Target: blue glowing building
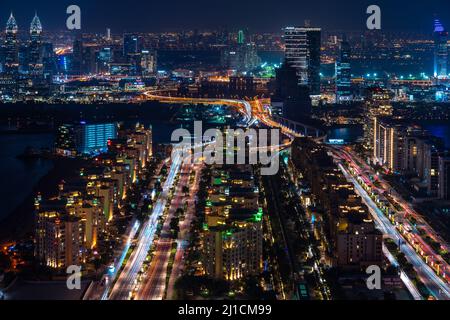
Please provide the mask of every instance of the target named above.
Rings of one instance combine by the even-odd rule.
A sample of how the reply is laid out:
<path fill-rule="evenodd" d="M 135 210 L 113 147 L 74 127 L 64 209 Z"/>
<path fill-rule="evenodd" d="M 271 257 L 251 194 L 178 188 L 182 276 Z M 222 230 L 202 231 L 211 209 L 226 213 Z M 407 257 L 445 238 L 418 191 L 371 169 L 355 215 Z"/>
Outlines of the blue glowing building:
<path fill-rule="evenodd" d="M 434 24 L 434 77 L 439 78 L 447 78 L 448 74 L 447 72 L 448 60 L 448 47 L 447 43 L 448 37 L 448 33 L 438 19 L 435 19 Z"/>
<path fill-rule="evenodd" d="M 56 139 L 56 152 L 61 155 L 66 156 L 89 155 L 95 155 L 107 151 L 109 141 L 117 138 L 117 123 L 111 123 L 89 124 L 82 122 L 75 125 L 69 124 L 63 125 L 58 128 Z"/>

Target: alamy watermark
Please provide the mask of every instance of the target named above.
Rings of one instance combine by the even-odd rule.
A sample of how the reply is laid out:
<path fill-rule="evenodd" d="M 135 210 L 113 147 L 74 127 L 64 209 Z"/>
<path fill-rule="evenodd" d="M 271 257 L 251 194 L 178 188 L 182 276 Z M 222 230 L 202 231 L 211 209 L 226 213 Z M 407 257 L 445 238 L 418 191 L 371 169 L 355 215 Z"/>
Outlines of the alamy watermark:
<path fill-rule="evenodd" d="M 377 5 L 370 5 L 367 9 L 366 13 L 370 15 L 367 20 L 366 25 L 369 30 L 380 30 L 381 28 L 381 8 Z"/>
<path fill-rule="evenodd" d="M 67 279 L 66 284 L 68 289 L 71 290 L 81 290 L 82 267 L 80 266 L 72 265 L 67 268 L 66 272 L 68 276 Z"/>
<path fill-rule="evenodd" d="M 69 30 L 80 30 L 81 28 L 81 8 L 77 5 L 71 5 L 67 8 L 66 12 L 69 16 L 66 21 L 66 25 Z"/>
<path fill-rule="evenodd" d="M 193 133 L 186 129 L 178 129 L 173 132 L 171 140 L 175 145 L 174 152 L 182 152 L 182 157 L 196 163 L 204 162 L 209 165 L 217 164 L 218 165 L 226 164 L 230 165 L 241 164 L 261 165 L 261 175 L 274 175 L 278 173 L 279 169 L 280 133 L 280 129 L 248 129 L 245 131 L 242 129 L 228 129 L 224 131 L 217 129 L 209 129 L 203 132 L 203 125 L 201 121 L 196 121 L 194 124 L 194 131 Z"/>
<path fill-rule="evenodd" d="M 66 12 L 69 16 L 66 21 L 66 25 L 69 30 L 81 30 L 81 8 L 77 5 L 73 4 L 67 7 Z M 367 7 L 366 13 L 371 16 L 367 17 L 366 25 L 369 30 L 381 30 L 381 8 L 377 5 L 371 5 Z"/>
<path fill-rule="evenodd" d="M 77 5 L 71 5 L 67 7 L 66 12 L 69 16 L 66 21 L 66 25 L 69 30 L 81 30 L 81 8 Z M 367 17 L 366 25 L 369 30 L 381 30 L 381 8 L 377 5 L 371 5 L 367 7 L 366 13 L 371 16 Z"/>
<path fill-rule="evenodd" d="M 370 265 L 366 270 L 366 272 L 369 276 L 366 281 L 367 288 L 370 290 L 381 290 L 381 269 L 379 266 L 375 265 Z"/>

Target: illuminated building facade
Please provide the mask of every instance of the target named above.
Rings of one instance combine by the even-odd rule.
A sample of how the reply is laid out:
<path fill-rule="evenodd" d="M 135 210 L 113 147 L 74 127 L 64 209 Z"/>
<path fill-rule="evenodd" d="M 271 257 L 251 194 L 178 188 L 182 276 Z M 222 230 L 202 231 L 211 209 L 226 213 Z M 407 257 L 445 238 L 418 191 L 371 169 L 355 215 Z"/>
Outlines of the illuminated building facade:
<path fill-rule="evenodd" d="M 443 156 L 442 140 L 431 136 L 421 129 L 400 124 L 381 118 L 374 118 L 374 138 L 372 147 L 374 152 L 373 157 L 374 162 L 383 166 L 392 173 L 412 175 L 419 178 L 421 182 L 425 186 L 428 196 L 436 197 L 442 184 L 440 181 L 442 168 L 439 163 Z"/>
<path fill-rule="evenodd" d="M 237 98 L 254 97 L 257 93 L 257 85 L 255 82 L 253 77 L 245 76 L 233 76 L 228 78 L 212 79 L 206 79 L 201 82 L 201 86 L 199 90 L 200 95 L 204 97 L 227 98 Z"/>
<path fill-rule="evenodd" d="M 352 183 L 348 182 L 324 147 L 307 138 L 299 138 L 294 141 L 292 149 L 292 160 L 294 174 L 309 185 L 309 192 L 302 199 L 309 198 L 304 204 L 315 208 L 322 207 L 328 223 L 329 241 L 333 252 L 331 257 L 334 265 L 347 269 L 362 269 L 369 265 L 381 265 L 383 260 L 382 247 L 383 240 L 382 235 L 375 227 L 375 222 L 371 219 L 367 208 L 355 191 Z"/>
<path fill-rule="evenodd" d="M 145 165 L 152 158 L 152 131 L 139 124 L 130 130 L 120 129 L 120 139 L 110 140 L 108 144 L 108 153 L 99 154 L 79 170 L 79 175 L 65 179 L 58 184 L 58 194 L 55 198 L 44 199 L 39 195 L 35 200 L 35 213 L 36 221 L 35 234 L 36 246 L 35 256 L 42 264 L 55 269 L 62 269 L 73 264 L 79 265 L 90 261 L 101 249 L 101 241 L 110 233 L 109 224 L 114 218 L 119 209 L 123 208 L 130 187 L 143 174 Z M 59 131 L 70 136 L 76 135 L 76 126 L 62 126 Z M 73 149 L 75 144 L 65 146 Z"/>
<path fill-rule="evenodd" d="M 30 74 L 35 75 L 42 74 L 43 70 L 42 41 L 42 33 L 43 29 L 39 18 L 36 13 L 31 23 L 30 30 L 30 42 L 28 50 L 29 50 L 29 61 L 28 59 L 29 66 L 29 70 Z"/>
<path fill-rule="evenodd" d="M 207 203 L 204 229 L 202 234 L 203 252 L 203 262 L 205 274 L 212 277 L 229 281 L 236 281 L 252 275 L 258 275 L 262 269 L 262 253 L 263 233 L 262 226 L 263 210 L 258 205 L 258 191 L 255 185 L 251 166 L 241 165 L 233 167 L 227 166 L 222 167 L 216 166 L 213 173 L 209 195 Z"/>
<path fill-rule="evenodd" d="M 56 269 L 62 269 L 72 265 L 79 265 L 81 260 L 80 249 L 80 219 L 74 216 L 66 215 L 65 201 L 50 201 L 52 202 L 41 204 L 43 203 L 37 203 L 36 226 L 36 243 L 35 252 L 36 258 L 44 265 Z"/>
<path fill-rule="evenodd" d="M 140 75 L 141 69 L 141 63 L 142 55 L 141 57 L 142 45 L 142 39 L 139 35 L 135 34 L 124 34 L 123 39 L 123 56 L 126 62 L 130 64 L 129 75 L 135 76 Z"/>
<path fill-rule="evenodd" d="M 258 57 L 256 45 L 252 43 L 244 43 L 242 44 L 238 44 L 230 48 L 223 50 L 221 56 L 221 63 L 223 67 L 236 72 L 236 74 L 248 74 L 259 66 L 262 60 Z"/>
<path fill-rule="evenodd" d="M 238 44 L 244 44 L 245 38 L 245 34 L 244 30 L 239 30 L 238 33 L 238 38 L 237 40 Z"/>
<path fill-rule="evenodd" d="M 402 161 L 401 157 L 403 154 L 403 137 L 400 132 L 401 128 L 382 121 L 379 118 L 375 117 L 373 126 L 374 130 L 373 142 L 372 146 L 373 152 L 373 158 L 374 162 L 386 167 L 388 169 L 393 172 L 400 172 L 402 165 Z"/>
<path fill-rule="evenodd" d="M 4 48 L 4 72 L 8 74 L 14 74 L 18 72 L 18 67 L 19 63 L 18 58 L 18 41 L 17 37 L 18 31 L 18 27 L 15 19 L 12 12 L 7 22 L 5 33 L 5 40 L 3 48 Z"/>
<path fill-rule="evenodd" d="M 343 267 L 349 267 L 353 266 L 364 269 L 372 265 L 380 265 L 383 259 L 382 246 L 383 235 L 375 227 L 375 225 L 367 212 L 365 216 L 348 216 L 353 213 L 347 213 L 346 221 L 341 223 L 338 227 L 339 231 L 337 237 L 337 265 Z"/>
<path fill-rule="evenodd" d="M 391 100 L 393 98 L 393 94 L 390 90 L 378 87 L 368 88 L 365 95 L 365 109 L 364 134 L 365 148 L 373 150 L 373 141 L 375 132 L 374 129 L 375 118 L 378 117 L 391 116 L 393 111 Z"/>
<path fill-rule="evenodd" d="M 142 76 L 145 77 L 151 77 L 156 75 L 157 73 L 157 55 L 156 51 L 150 50 L 142 50 L 141 55 L 141 64 Z"/>
<path fill-rule="evenodd" d="M 65 156 L 70 156 L 96 154 L 107 150 L 108 145 L 108 141 L 117 138 L 117 123 L 91 124 L 83 123 L 85 122 L 75 125 L 63 125 L 59 127 L 56 140 L 56 153 Z"/>
<path fill-rule="evenodd" d="M 103 73 L 109 73 L 110 71 L 110 65 L 113 61 L 113 51 L 111 47 L 102 47 L 97 54 L 97 68 L 98 72 Z"/>
<path fill-rule="evenodd" d="M 287 62 L 295 68 L 299 77 L 299 84 L 308 86 L 311 95 L 320 95 L 320 74 L 321 52 L 321 28 L 297 27 L 286 27 L 284 30 L 285 52 L 285 58 Z"/>
<path fill-rule="evenodd" d="M 352 100 L 351 83 L 351 66 L 350 59 L 351 53 L 350 44 L 344 39 L 341 44 L 340 53 L 340 57 L 336 64 L 336 103 L 343 103 Z"/>

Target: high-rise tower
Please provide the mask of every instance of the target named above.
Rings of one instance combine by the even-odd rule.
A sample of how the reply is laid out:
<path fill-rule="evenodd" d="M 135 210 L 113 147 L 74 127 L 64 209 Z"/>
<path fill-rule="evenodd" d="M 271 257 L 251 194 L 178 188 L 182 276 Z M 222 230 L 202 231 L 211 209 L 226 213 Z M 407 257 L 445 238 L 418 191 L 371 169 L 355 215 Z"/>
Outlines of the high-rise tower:
<path fill-rule="evenodd" d="M 238 44 L 244 44 L 245 39 L 246 41 L 245 36 L 245 34 L 243 30 L 239 30 L 238 33 L 238 38 L 237 40 Z"/>
<path fill-rule="evenodd" d="M 18 42 L 17 38 L 18 28 L 16 21 L 12 13 L 11 14 L 6 24 L 5 37 L 4 49 L 5 61 L 5 66 L 4 71 L 9 74 L 17 73 L 18 69 Z"/>
<path fill-rule="evenodd" d="M 351 100 L 352 96 L 351 91 L 351 69 L 350 58 L 351 52 L 350 45 L 345 37 L 341 43 L 340 52 L 340 56 L 336 64 L 336 102 L 339 103 L 345 102 Z"/>
<path fill-rule="evenodd" d="M 434 77 L 439 78 L 446 78 L 448 74 L 447 75 L 448 55 L 448 47 L 447 43 L 448 37 L 448 33 L 445 29 L 441 23 L 439 19 L 435 19 L 434 24 Z"/>
<path fill-rule="evenodd" d="M 30 34 L 29 57 L 29 71 L 33 74 L 42 72 L 42 34 L 43 28 L 40 20 L 36 13 L 31 23 L 30 28 Z"/>
<path fill-rule="evenodd" d="M 30 33 L 31 41 L 41 42 L 41 35 L 43 30 L 41 22 L 37 14 L 38 13 L 36 13 L 31 23 L 30 28 Z"/>
<path fill-rule="evenodd" d="M 320 95 L 320 61 L 321 39 L 321 28 L 299 27 L 286 27 L 284 31 L 285 51 L 285 58 L 287 62 L 297 70 L 297 74 L 299 77 L 299 84 L 306 85 L 309 87 L 310 93 L 312 95 Z"/>

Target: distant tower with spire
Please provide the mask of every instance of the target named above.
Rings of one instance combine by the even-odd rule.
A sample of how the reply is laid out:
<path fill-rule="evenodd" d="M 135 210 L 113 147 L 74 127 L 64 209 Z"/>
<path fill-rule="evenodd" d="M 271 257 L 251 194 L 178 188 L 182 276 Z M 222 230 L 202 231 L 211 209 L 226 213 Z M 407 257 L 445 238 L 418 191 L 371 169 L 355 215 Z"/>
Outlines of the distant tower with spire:
<path fill-rule="evenodd" d="M 40 74 L 42 71 L 42 30 L 43 32 L 42 24 L 36 12 L 35 15 L 31 22 L 30 29 L 30 33 L 29 56 L 29 69 L 30 73 L 35 74 Z"/>
<path fill-rule="evenodd" d="M 36 12 L 35 15 L 31 23 L 30 28 L 30 34 L 32 42 L 34 39 L 32 38 L 37 38 L 39 39 L 35 39 L 39 41 L 43 30 L 41 22 Z"/>
<path fill-rule="evenodd" d="M 6 24 L 5 37 L 4 49 L 5 57 L 5 72 L 9 74 L 15 73 L 18 69 L 18 39 L 17 41 L 18 26 L 13 14 L 12 12 Z"/>
<path fill-rule="evenodd" d="M 6 33 L 9 34 L 17 34 L 18 30 L 17 22 L 16 21 L 12 12 L 11 13 L 6 25 Z"/>

